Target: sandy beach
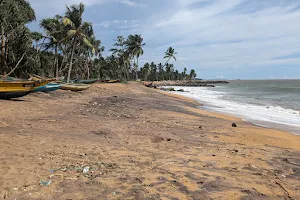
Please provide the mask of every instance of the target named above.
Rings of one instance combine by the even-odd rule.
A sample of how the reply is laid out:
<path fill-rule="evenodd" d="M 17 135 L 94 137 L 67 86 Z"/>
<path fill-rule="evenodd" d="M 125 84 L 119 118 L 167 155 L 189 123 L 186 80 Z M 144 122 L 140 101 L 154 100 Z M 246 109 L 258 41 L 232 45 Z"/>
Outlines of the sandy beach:
<path fill-rule="evenodd" d="M 255 126 L 240 119 L 199 109 L 196 101 L 162 91 L 145 87 L 137 82 L 127 84 L 94 84 L 89 90 L 77 93 L 65 91 L 32 94 L 15 101 L 1 101 L 0 122 L 0 198 L 7 199 L 103 199 L 160 200 L 244 199 L 300 199 L 300 137 L 289 133 Z M 236 123 L 238 127 L 232 127 L 232 123 Z"/>

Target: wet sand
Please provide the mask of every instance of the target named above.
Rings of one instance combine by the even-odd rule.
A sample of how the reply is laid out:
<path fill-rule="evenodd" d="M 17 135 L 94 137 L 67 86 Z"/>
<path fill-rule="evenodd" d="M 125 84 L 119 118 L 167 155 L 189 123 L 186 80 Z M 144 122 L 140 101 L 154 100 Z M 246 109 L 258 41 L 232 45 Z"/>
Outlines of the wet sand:
<path fill-rule="evenodd" d="M 149 88 L 137 83 L 128 84 L 94 84 L 89 90 L 78 93 L 59 91 L 49 94 L 42 93 L 32 94 L 15 101 L 1 101 L 0 122 L 0 199 L 102 199 L 169 200 L 236 199 L 300 199 L 300 137 L 280 131 L 254 126 L 237 118 L 197 109 L 198 103 L 190 99 Z M 237 128 L 230 126 L 233 122 L 237 124 Z"/>

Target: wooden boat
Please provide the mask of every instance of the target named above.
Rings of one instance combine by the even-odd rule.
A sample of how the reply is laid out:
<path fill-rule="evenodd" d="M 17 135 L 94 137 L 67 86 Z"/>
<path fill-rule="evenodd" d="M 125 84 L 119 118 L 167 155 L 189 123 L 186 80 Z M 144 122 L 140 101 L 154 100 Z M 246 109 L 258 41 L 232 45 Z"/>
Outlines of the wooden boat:
<path fill-rule="evenodd" d="M 44 80 L 40 81 L 36 81 L 20 80 L 14 80 L 16 81 L 10 80 L 1 80 L 0 78 L 0 99 L 5 99 L 18 98 L 29 94 L 34 91 L 35 88 L 42 86 L 48 83 L 48 82 Z"/>
<path fill-rule="evenodd" d="M 90 84 L 96 83 L 98 80 L 99 79 L 89 79 L 85 80 L 75 80 L 72 82 L 77 83 Z"/>
<path fill-rule="evenodd" d="M 75 92 L 80 91 L 86 90 L 91 87 L 89 86 L 91 85 L 83 84 L 77 84 L 67 83 L 65 84 L 61 84 L 61 89 L 64 90 L 77 91 Z"/>
<path fill-rule="evenodd" d="M 50 83 L 48 84 L 47 84 L 43 86 L 38 87 L 34 89 L 34 92 L 50 92 L 58 90 L 61 86 L 61 84 L 55 83 Z"/>
<path fill-rule="evenodd" d="M 120 80 L 110 80 L 106 83 L 120 83 Z"/>

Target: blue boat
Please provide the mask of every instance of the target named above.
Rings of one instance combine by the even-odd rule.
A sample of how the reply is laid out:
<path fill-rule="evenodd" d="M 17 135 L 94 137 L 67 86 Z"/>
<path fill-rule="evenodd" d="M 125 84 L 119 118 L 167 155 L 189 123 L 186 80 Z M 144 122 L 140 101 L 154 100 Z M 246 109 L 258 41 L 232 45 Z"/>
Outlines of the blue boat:
<path fill-rule="evenodd" d="M 54 83 L 49 83 L 49 84 L 39 87 L 35 88 L 34 91 L 35 92 L 49 92 L 58 90 L 61 86 L 60 84 Z"/>

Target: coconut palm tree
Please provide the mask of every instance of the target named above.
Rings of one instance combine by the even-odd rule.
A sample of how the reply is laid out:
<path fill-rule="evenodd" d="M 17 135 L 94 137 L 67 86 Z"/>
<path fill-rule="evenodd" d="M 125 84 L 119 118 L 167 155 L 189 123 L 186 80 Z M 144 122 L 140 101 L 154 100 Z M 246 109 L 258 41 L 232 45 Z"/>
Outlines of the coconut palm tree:
<path fill-rule="evenodd" d="M 134 63 L 136 77 L 136 80 L 138 80 L 138 72 L 139 64 L 138 66 L 139 57 L 144 54 L 143 47 L 144 45 L 145 47 L 146 43 L 143 43 L 143 38 L 139 35 L 135 34 L 137 35 L 129 35 L 127 40 L 125 44 L 126 44 L 126 50 L 133 58 L 133 60 L 135 56 L 136 58 L 136 63 L 134 59 Z"/>
<path fill-rule="evenodd" d="M 92 45 L 92 48 L 88 46 L 87 45 L 84 53 L 86 57 L 86 60 L 87 74 L 88 79 L 90 79 L 90 70 L 89 63 L 91 63 L 92 57 L 97 56 L 99 57 L 104 50 L 104 48 L 105 47 L 101 46 L 101 41 L 96 39 L 94 35 L 93 34 L 90 38 L 90 41 Z"/>
<path fill-rule="evenodd" d="M 95 50 L 93 46 L 89 40 L 87 35 L 86 34 L 91 28 L 91 23 L 87 22 L 83 22 L 82 18 L 85 8 L 84 4 L 80 3 L 79 5 L 73 5 L 70 7 L 66 6 L 66 11 L 65 16 L 61 18 L 62 22 L 65 26 L 67 32 L 67 36 L 62 40 L 67 41 L 69 41 L 71 45 L 70 61 L 67 79 L 67 83 L 68 81 L 69 83 L 72 70 L 73 61 L 74 57 L 74 52 L 77 45 L 83 44 L 91 48 L 94 53 L 96 51 Z"/>
<path fill-rule="evenodd" d="M 42 43 L 41 45 L 44 47 L 44 50 L 54 49 L 54 61 L 56 78 L 58 79 L 59 73 L 59 69 L 58 52 L 60 48 L 62 51 L 62 43 L 59 41 L 62 41 L 65 36 L 64 31 L 65 31 L 64 26 L 60 21 L 59 18 L 59 16 L 55 16 L 54 18 L 48 18 L 41 20 L 40 25 L 41 28 L 43 28 L 46 35 L 44 39 L 45 40 L 46 39 L 47 41 Z"/>
<path fill-rule="evenodd" d="M 157 67 L 155 63 L 153 61 L 150 65 L 150 67 L 151 81 L 157 80 L 156 81 L 158 80 Z"/>
<path fill-rule="evenodd" d="M 168 59 L 167 60 L 164 66 L 166 66 L 166 64 L 171 60 L 169 59 L 174 59 L 176 62 L 176 58 L 175 55 L 177 54 L 173 48 L 171 47 L 169 47 L 165 53 L 164 59 Z"/>
<path fill-rule="evenodd" d="M 149 63 L 145 63 L 143 69 L 142 67 L 141 71 L 144 76 L 144 80 L 147 81 L 148 81 L 148 77 L 150 73 L 151 70 L 150 67 Z"/>
<path fill-rule="evenodd" d="M 187 68 L 185 66 L 183 73 L 183 78 L 186 79 L 186 74 L 187 76 L 186 72 L 187 74 Z"/>
<path fill-rule="evenodd" d="M 195 79 L 195 78 L 197 75 L 194 69 L 193 68 L 190 72 L 190 79 Z"/>
<path fill-rule="evenodd" d="M 128 52 L 125 51 L 126 40 L 125 39 L 123 36 L 118 36 L 116 40 L 115 39 L 116 43 L 114 44 L 114 48 L 110 49 L 109 51 L 118 58 L 119 62 L 120 65 L 122 69 L 121 71 L 122 71 L 124 75 L 123 76 L 125 80 L 125 81 L 129 79 L 129 70 L 130 62 Z"/>
<path fill-rule="evenodd" d="M 164 76 L 165 70 L 164 72 L 164 67 L 160 62 L 157 66 L 158 70 L 158 75 L 159 79 L 158 77 L 159 80 L 164 80 Z"/>

